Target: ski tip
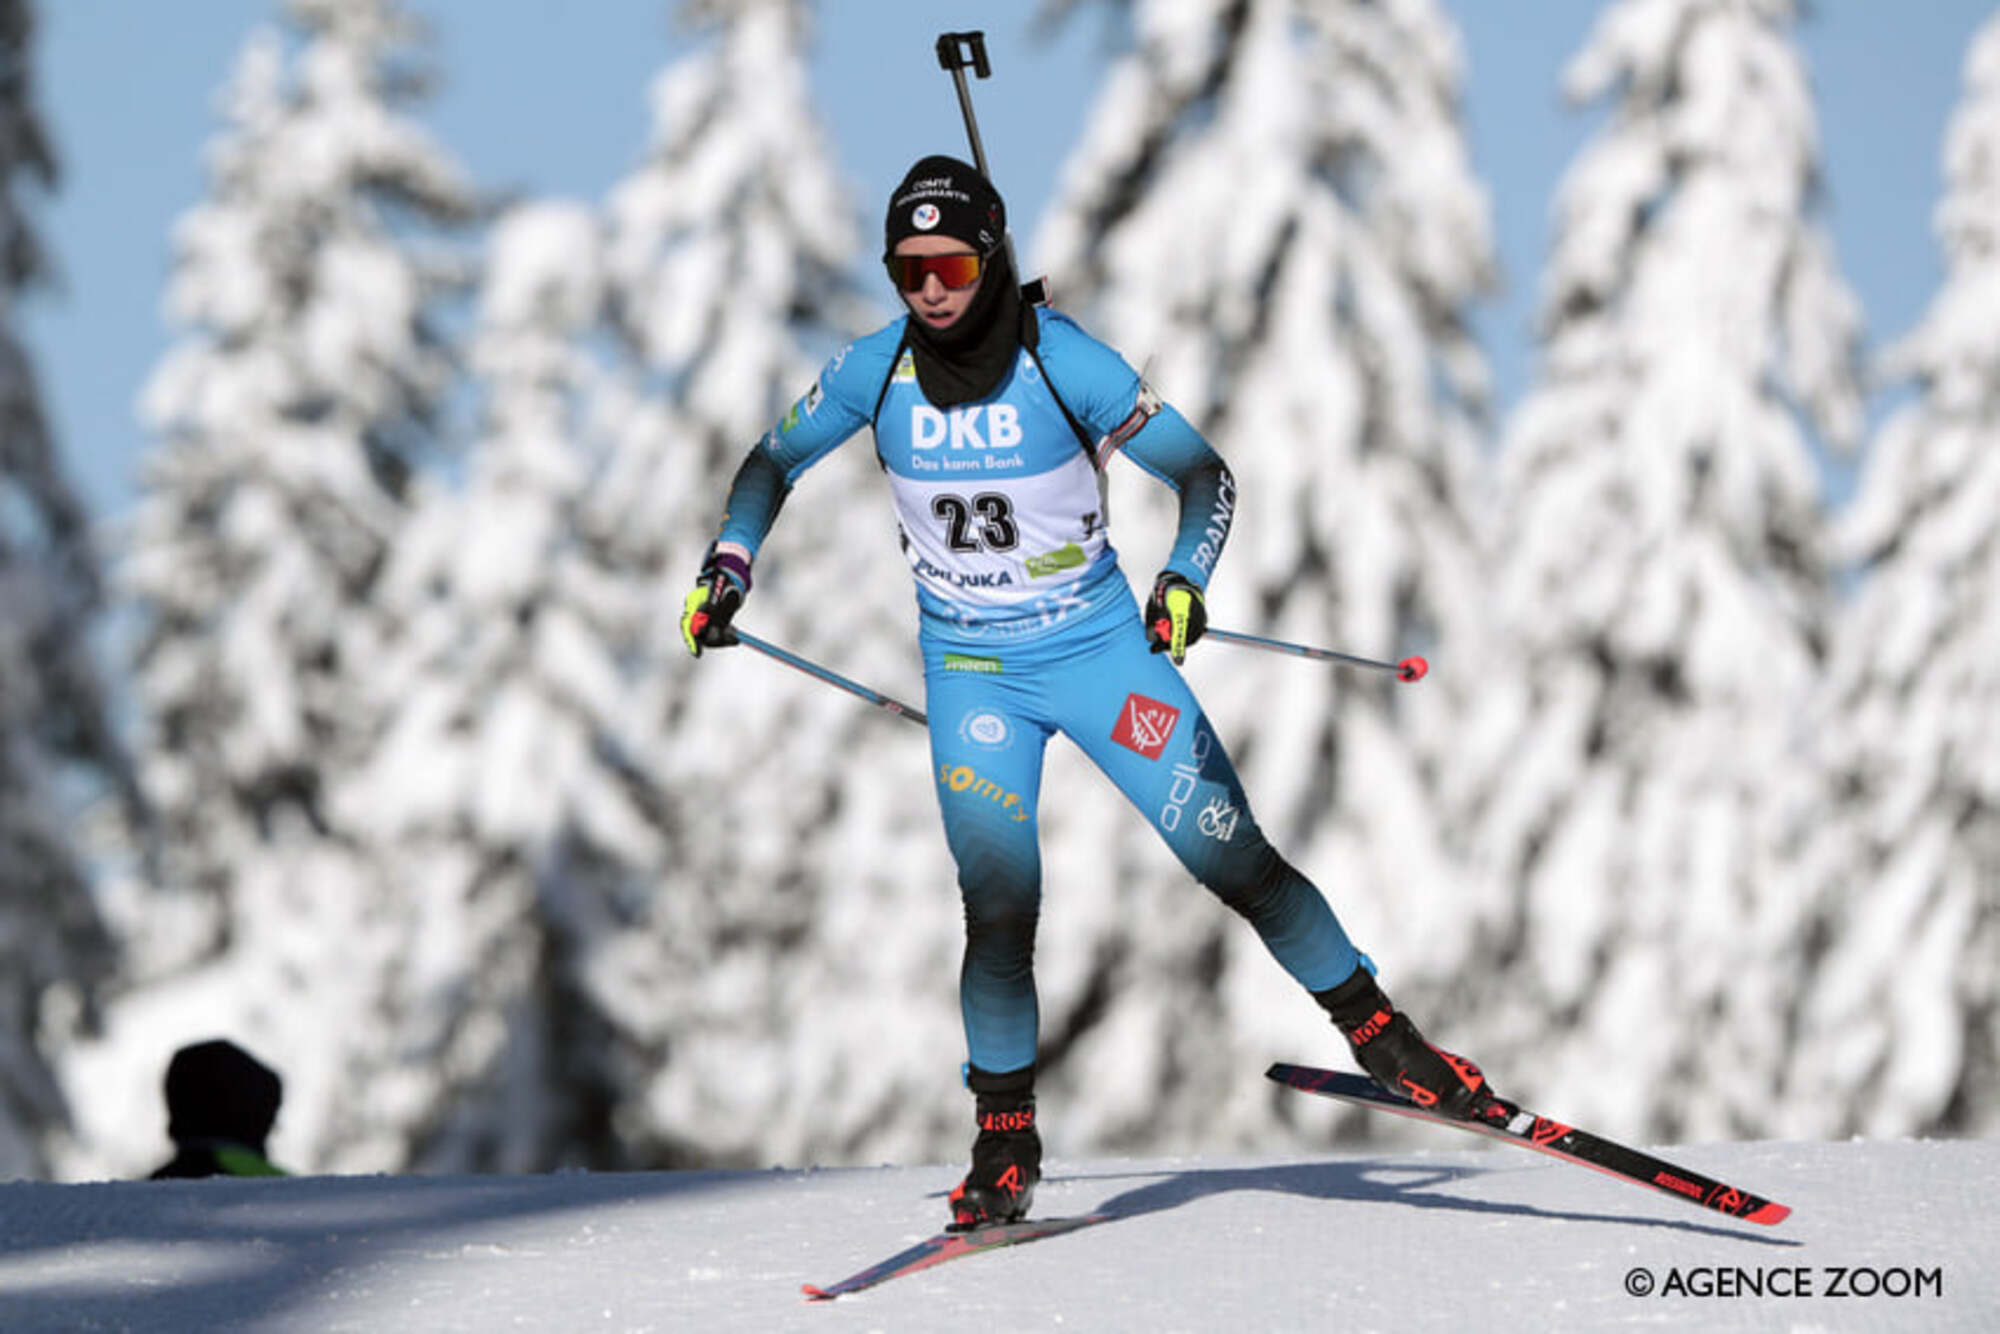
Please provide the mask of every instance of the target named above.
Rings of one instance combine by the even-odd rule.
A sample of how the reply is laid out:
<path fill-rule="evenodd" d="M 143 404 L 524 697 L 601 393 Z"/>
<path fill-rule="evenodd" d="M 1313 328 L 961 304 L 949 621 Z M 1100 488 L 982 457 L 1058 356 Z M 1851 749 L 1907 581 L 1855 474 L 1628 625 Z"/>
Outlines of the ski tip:
<path fill-rule="evenodd" d="M 1789 1206 L 1773 1202 L 1766 1202 L 1746 1216 L 1748 1221 L 1768 1226 L 1775 1225 L 1784 1221 L 1792 1212 Z"/>
<path fill-rule="evenodd" d="M 830 1293 L 815 1285 L 807 1283 L 801 1285 L 801 1291 L 807 1301 L 814 1302 L 823 1302 L 833 1300 L 835 1294 Z"/>

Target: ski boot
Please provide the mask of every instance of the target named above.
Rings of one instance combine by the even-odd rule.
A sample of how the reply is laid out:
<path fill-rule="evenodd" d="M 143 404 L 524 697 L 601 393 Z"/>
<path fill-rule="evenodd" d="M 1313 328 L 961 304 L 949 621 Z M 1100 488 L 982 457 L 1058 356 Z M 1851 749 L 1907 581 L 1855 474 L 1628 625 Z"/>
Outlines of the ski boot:
<path fill-rule="evenodd" d="M 990 1225 L 1019 1221 L 1027 1215 L 1040 1174 L 1041 1145 L 1035 1122 L 1034 1067 L 998 1076 L 972 1066 L 967 1081 L 975 1095 L 978 1131 L 972 1150 L 972 1169 L 949 1196 L 952 1218 L 947 1231 L 966 1231 Z"/>
<path fill-rule="evenodd" d="M 1394 1007 L 1365 966 L 1358 966 L 1353 975 L 1336 987 L 1313 995 L 1347 1039 L 1356 1061 L 1367 1074 L 1387 1090 L 1418 1105 L 1460 1119 L 1502 1124 L 1514 1113 L 1512 1105 L 1495 1095 L 1477 1065 L 1427 1042 L 1407 1015 Z"/>

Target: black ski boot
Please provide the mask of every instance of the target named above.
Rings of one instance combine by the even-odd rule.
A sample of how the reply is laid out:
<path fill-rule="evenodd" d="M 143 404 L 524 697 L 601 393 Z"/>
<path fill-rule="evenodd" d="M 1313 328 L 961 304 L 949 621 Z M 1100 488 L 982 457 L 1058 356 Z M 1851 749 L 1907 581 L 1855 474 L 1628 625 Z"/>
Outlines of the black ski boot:
<path fill-rule="evenodd" d="M 1504 1123 L 1513 1113 L 1512 1105 L 1497 1097 L 1475 1063 L 1429 1044 L 1406 1014 L 1396 1009 L 1364 965 L 1337 987 L 1313 995 L 1346 1037 L 1358 1064 L 1383 1088 L 1416 1104 L 1460 1119 Z"/>
<path fill-rule="evenodd" d="M 953 1216 L 948 1231 L 965 1231 L 993 1224 L 1014 1222 L 1026 1217 L 1040 1173 L 1041 1145 L 1035 1122 L 1034 1065 L 1019 1071 L 996 1076 L 972 1066 L 967 1081 L 976 1098 L 978 1132 L 973 1146 L 971 1171 L 948 1197 Z"/>

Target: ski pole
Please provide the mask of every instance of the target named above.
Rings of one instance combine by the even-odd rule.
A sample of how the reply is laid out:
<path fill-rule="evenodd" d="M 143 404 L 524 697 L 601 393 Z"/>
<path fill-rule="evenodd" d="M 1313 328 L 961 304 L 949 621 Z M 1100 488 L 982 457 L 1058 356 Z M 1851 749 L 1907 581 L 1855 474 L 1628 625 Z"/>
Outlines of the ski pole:
<path fill-rule="evenodd" d="M 927 725 L 927 719 L 924 713 L 885 694 L 871 689 L 740 629 L 732 627 L 732 631 L 740 642 L 778 661 L 845 691 L 892 714 L 905 718 L 919 725 Z"/>
<path fill-rule="evenodd" d="M 1294 655 L 1316 660 L 1334 662 L 1392 673 L 1401 681 L 1414 682 L 1423 678 L 1428 672 L 1428 663 L 1422 656 L 1410 656 L 1396 663 L 1372 659 L 1245 633 L 1209 628 L 1205 632 L 1208 637 L 1267 651 Z"/>

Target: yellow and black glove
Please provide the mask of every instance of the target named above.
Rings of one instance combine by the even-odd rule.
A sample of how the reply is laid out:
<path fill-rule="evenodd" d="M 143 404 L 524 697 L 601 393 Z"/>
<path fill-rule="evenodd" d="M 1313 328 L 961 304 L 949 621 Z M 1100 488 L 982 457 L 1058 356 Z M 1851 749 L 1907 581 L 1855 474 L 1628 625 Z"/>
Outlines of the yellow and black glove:
<path fill-rule="evenodd" d="M 1163 571 L 1157 578 L 1145 608 L 1144 617 L 1152 653 L 1168 652 L 1177 666 L 1184 662 L 1187 648 L 1200 639 L 1207 625 L 1204 596 L 1201 589 L 1182 576 L 1171 571 Z"/>
<path fill-rule="evenodd" d="M 685 598 L 680 627 L 684 642 L 692 655 L 699 657 L 704 649 L 736 645 L 739 641 L 729 624 L 747 596 L 751 582 L 749 564 L 738 556 L 711 552 L 701 568 L 694 588 Z"/>

